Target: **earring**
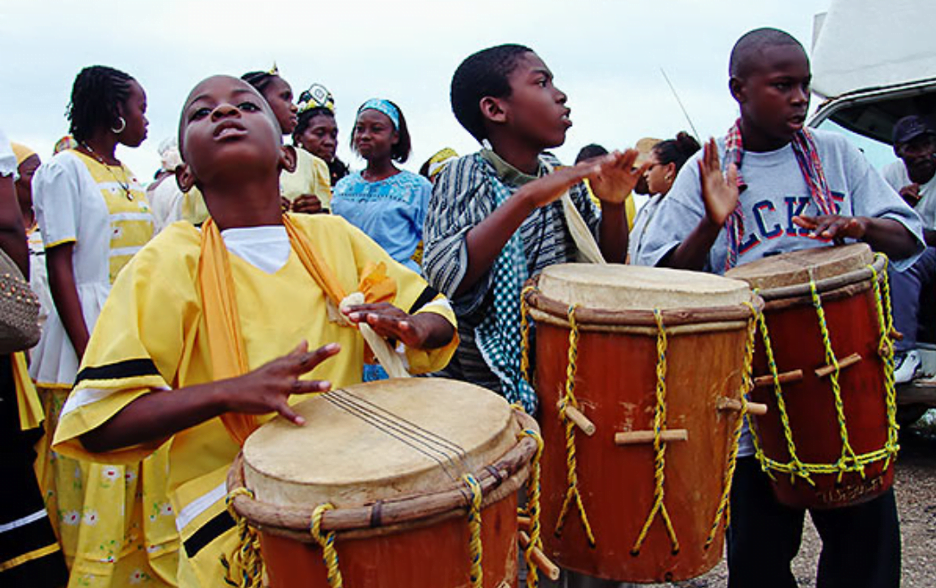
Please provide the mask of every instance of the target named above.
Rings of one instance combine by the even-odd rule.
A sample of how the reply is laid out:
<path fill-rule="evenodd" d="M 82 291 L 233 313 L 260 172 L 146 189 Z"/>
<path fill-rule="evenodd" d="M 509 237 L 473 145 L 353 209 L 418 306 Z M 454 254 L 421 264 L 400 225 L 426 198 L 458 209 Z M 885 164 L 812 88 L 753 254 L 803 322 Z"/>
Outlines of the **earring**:
<path fill-rule="evenodd" d="M 125 130 L 127 125 L 126 120 L 122 117 L 118 117 L 119 125 L 117 128 L 111 128 L 110 130 L 115 134 L 120 134 Z"/>

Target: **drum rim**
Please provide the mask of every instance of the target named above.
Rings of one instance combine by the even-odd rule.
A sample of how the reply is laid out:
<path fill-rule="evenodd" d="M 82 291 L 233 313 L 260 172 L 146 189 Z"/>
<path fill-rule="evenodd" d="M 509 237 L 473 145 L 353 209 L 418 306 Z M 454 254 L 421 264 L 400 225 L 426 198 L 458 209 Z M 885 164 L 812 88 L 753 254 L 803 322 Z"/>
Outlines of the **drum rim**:
<path fill-rule="evenodd" d="M 667 309 L 659 311 L 664 324 L 668 327 L 675 326 L 744 321 L 751 319 L 755 311 L 760 312 L 764 306 L 764 300 L 756 293 L 752 292 L 750 307 L 746 304 L 695 308 L 688 307 L 684 308 Z M 581 306 L 575 306 L 575 321 L 582 325 L 653 327 L 657 325 L 655 313 L 651 310 L 613 310 Z M 527 305 L 531 308 L 556 318 L 567 325 L 570 306 L 548 297 L 539 290 L 539 274 L 527 280 L 523 296 Z"/>
<path fill-rule="evenodd" d="M 464 487 L 456 486 L 423 494 L 403 496 L 360 506 L 328 510 L 322 515 L 322 532 L 335 531 L 345 538 L 369 537 L 430 524 L 462 514 L 471 501 Z M 237 514 L 262 531 L 310 543 L 315 541 L 309 531 L 312 514 L 317 505 L 304 507 L 274 505 L 256 500 L 250 495 L 240 494 L 231 498 L 231 506 Z M 537 450 L 537 441 L 531 437 L 523 437 L 493 464 L 474 474 L 481 486 L 483 498 L 482 508 L 499 501 L 519 489 L 529 476 L 531 461 Z M 227 474 L 228 494 L 240 488 L 245 488 L 243 452 L 239 452 Z M 514 416 L 521 430 L 531 429 L 539 435 L 539 427 L 535 419 L 515 408 Z"/>
<path fill-rule="evenodd" d="M 814 281 L 818 293 L 822 294 L 865 282 L 871 282 L 876 274 L 878 281 L 884 280 L 883 275 L 887 261 L 886 257 L 882 255 L 876 255 L 871 265 L 873 269 L 866 267 L 832 277 Z M 767 302 L 780 299 L 806 297 L 811 297 L 811 287 L 809 282 L 774 288 L 752 290 Z"/>

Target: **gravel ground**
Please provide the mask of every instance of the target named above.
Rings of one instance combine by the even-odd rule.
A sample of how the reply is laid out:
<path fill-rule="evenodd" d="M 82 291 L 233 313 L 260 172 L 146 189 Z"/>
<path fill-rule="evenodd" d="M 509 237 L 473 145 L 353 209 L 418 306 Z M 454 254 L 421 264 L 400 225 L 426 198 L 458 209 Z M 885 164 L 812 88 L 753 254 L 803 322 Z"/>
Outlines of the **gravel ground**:
<path fill-rule="evenodd" d="M 895 487 L 901 524 L 902 544 L 902 588 L 936 588 L 936 410 L 932 410 L 913 426 L 902 430 L 900 438 L 901 450 L 897 463 Z M 794 562 L 794 571 L 801 588 L 815 588 L 815 574 L 820 548 L 819 538 L 814 528 L 807 517 L 807 527 L 800 552 Z M 712 588 L 727 586 L 727 568 L 724 560 L 706 575 L 690 581 L 656 586 L 664 586 L 684 588 Z"/>

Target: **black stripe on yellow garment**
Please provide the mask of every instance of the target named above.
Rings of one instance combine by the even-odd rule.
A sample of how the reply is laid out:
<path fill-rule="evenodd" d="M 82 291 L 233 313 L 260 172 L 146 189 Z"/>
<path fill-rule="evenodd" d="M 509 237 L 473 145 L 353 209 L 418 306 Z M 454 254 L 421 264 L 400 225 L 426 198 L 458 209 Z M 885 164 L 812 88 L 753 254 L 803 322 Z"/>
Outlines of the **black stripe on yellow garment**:
<path fill-rule="evenodd" d="M 149 358 L 139 358 L 126 360 L 115 363 L 102 366 L 90 366 L 83 369 L 78 373 L 75 383 L 76 387 L 82 380 L 103 380 L 120 379 L 144 376 L 160 375 L 158 370 L 153 361 Z"/>
<path fill-rule="evenodd" d="M 55 543 L 22 555 L 15 559 L 0 563 L 0 567 L 4 567 L 0 572 L 0 584 L 5 588 L 58 588 L 67 584 L 68 580 L 68 572 L 58 544 Z"/>
<path fill-rule="evenodd" d="M 198 529 L 189 539 L 184 542 L 184 548 L 189 558 L 194 558 L 197 553 L 206 546 L 219 537 L 224 533 L 235 526 L 235 522 L 228 511 L 225 510 L 214 517 Z"/>
<path fill-rule="evenodd" d="M 433 300 L 439 295 L 439 291 L 427 285 L 408 311 L 411 315 Z"/>

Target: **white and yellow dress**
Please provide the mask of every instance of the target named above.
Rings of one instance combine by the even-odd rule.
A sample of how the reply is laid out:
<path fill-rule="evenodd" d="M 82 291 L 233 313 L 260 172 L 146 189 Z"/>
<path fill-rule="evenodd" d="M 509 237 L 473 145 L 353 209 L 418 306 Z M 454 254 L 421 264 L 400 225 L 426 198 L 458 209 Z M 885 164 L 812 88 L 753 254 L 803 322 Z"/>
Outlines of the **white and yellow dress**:
<path fill-rule="evenodd" d="M 213 360 L 217 346 L 209 334 L 213 309 L 199 268 L 206 264 L 202 231 L 182 221 L 165 229 L 130 262 L 116 283 L 89 344 L 75 390 L 64 409 L 55 438 L 55 450 L 72 456 L 132 463 L 156 451 L 158 444 L 138 445 L 102 455 L 88 454 L 79 436 L 98 427 L 136 399 L 155 390 L 176 389 L 209 382 L 225 374 Z M 450 305 L 419 276 L 398 263 L 362 232 L 336 216 L 286 215 L 301 239 L 289 236 L 283 226 L 224 230 L 222 251 L 214 253 L 229 270 L 221 289 L 232 295 L 237 304 L 228 323 L 238 332 L 247 371 L 294 350 L 302 339 L 313 349 L 333 341 L 341 344 L 341 352 L 320 365 L 304 377 L 330 380 L 335 388 L 360 382 L 366 345 L 357 329 L 341 325 L 329 318 L 327 293 L 299 251 L 306 246 L 313 249 L 345 292 L 354 292 L 375 263 L 386 265 L 386 275 L 395 282 L 395 294 L 389 302 L 409 313 L 435 312 L 456 324 Z M 218 417 L 176 434 L 166 442 L 170 447 L 170 488 L 181 537 L 179 584 L 185 588 L 221 586 L 220 554 L 228 553 L 235 540 L 232 521 L 225 508 L 225 474 L 240 448 Z M 447 364 L 458 344 L 457 335 L 447 347 L 429 351 L 406 350 L 411 372 L 433 372 Z"/>
<path fill-rule="evenodd" d="M 178 541 L 172 511 L 166 493 L 168 455 L 161 451 L 145 462 L 104 465 L 77 461 L 50 451 L 51 441 L 62 407 L 70 393 L 78 371 L 78 358 L 54 306 L 43 328 L 42 337 L 33 352 L 30 374 L 36 383 L 45 409 L 47 435 L 37 448 L 38 458 L 36 467 L 49 512 L 71 571 L 69 586 L 86 586 L 91 588 L 135 585 L 172 586 Z M 46 250 L 65 243 L 74 243 L 72 263 L 81 309 L 89 331 L 93 331 L 112 284 L 127 262 L 153 237 L 153 220 L 144 190 L 130 170 L 123 166 L 107 166 L 77 151 L 69 150 L 58 154 L 38 169 L 33 181 L 34 205 Z"/>

